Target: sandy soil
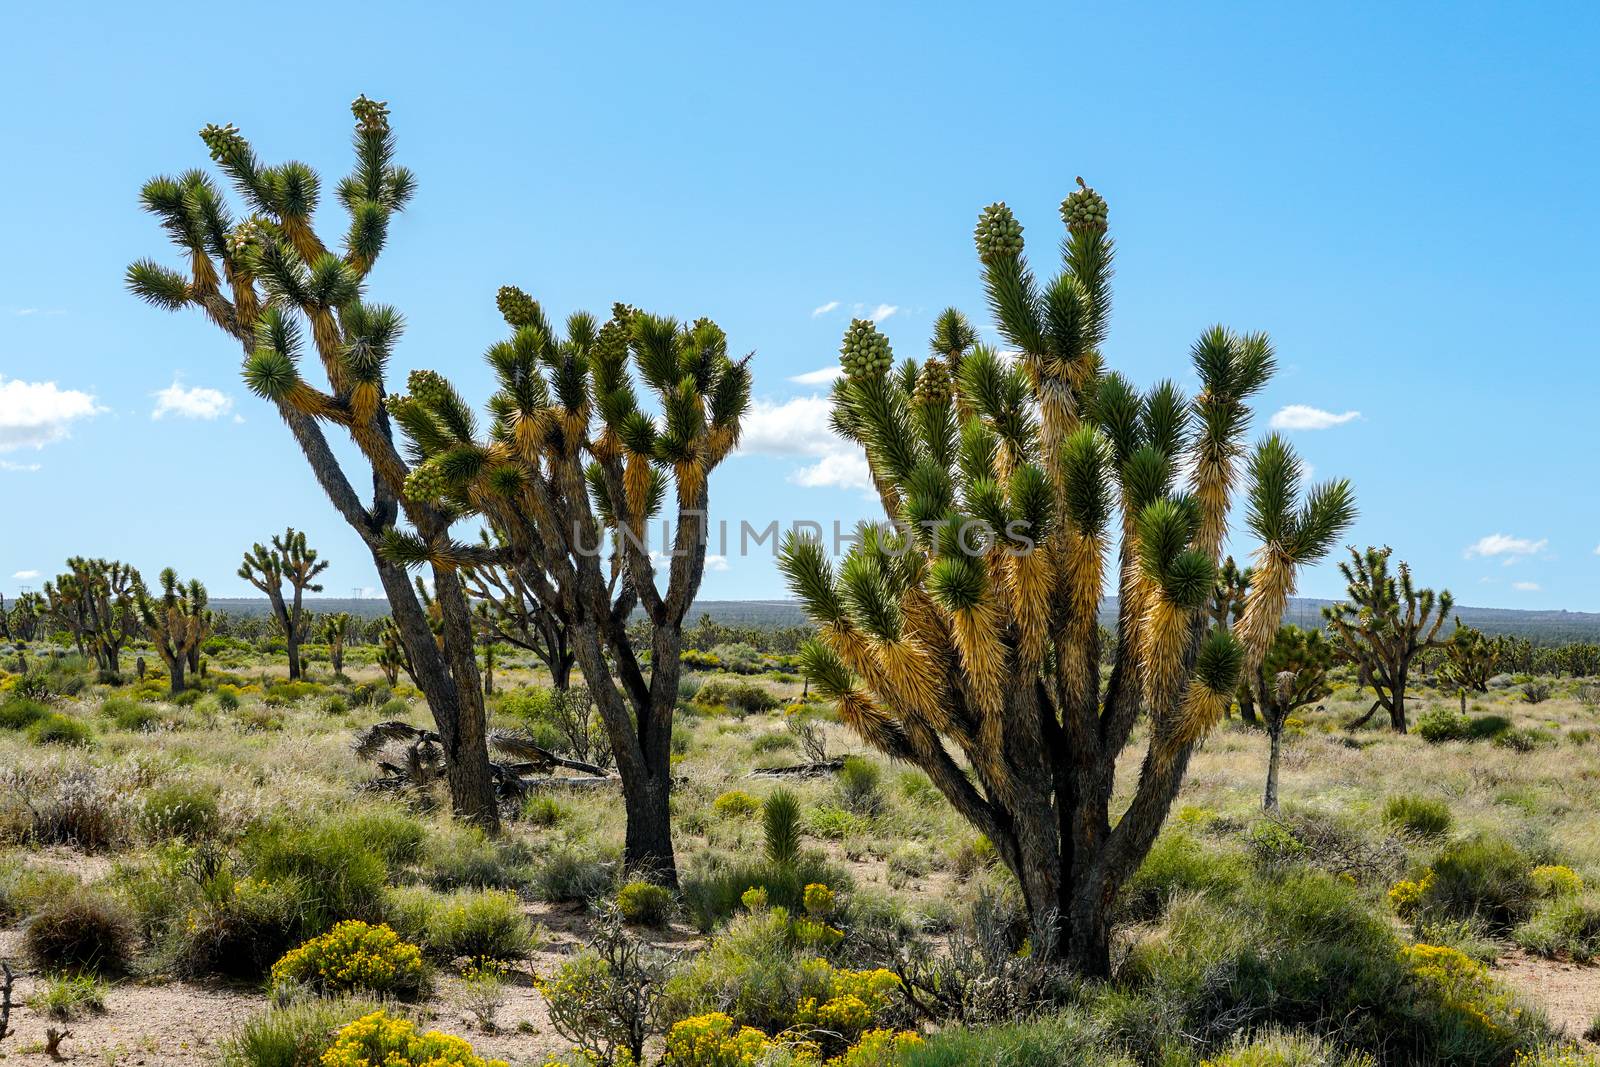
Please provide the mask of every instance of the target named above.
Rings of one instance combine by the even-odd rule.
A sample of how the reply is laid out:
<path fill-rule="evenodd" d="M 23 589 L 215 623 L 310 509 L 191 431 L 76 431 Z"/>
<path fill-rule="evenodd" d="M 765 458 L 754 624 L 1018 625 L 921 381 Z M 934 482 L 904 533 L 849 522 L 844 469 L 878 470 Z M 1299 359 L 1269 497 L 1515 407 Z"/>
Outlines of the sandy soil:
<path fill-rule="evenodd" d="M 1600 1015 L 1600 966 L 1582 965 L 1530 955 L 1513 948 L 1497 961 L 1493 969 L 1496 975 L 1534 1002 L 1544 1007 L 1552 1022 L 1574 1039 L 1581 1038 Z"/>

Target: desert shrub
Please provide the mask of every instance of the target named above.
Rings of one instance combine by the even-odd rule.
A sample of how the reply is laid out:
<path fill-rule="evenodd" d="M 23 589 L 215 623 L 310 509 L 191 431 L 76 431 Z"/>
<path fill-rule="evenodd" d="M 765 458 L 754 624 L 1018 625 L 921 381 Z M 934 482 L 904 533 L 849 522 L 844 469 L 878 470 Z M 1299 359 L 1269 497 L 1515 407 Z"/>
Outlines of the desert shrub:
<path fill-rule="evenodd" d="M 1314 1034 L 1276 1029 L 1270 1029 L 1256 1034 L 1238 1036 L 1221 1052 L 1204 1061 L 1213 1067 L 1370 1067 L 1376 1062 L 1368 1053 L 1342 1050 L 1326 1039 Z"/>
<path fill-rule="evenodd" d="M 305 888 L 294 878 L 265 882 L 253 878 L 237 879 L 224 869 L 200 880 L 197 900 L 179 920 L 173 923 L 163 952 L 173 972 L 183 977 L 222 977 L 252 980 L 261 977 L 298 939 L 298 932 L 305 926 Z"/>
<path fill-rule="evenodd" d="M 367 1001 L 339 999 L 306 998 L 281 1006 L 273 1006 L 248 1018 L 221 1047 L 221 1067 L 312 1067 L 320 1063 L 322 1054 L 333 1042 L 338 1031 L 353 1020 L 377 1010 L 377 1005 Z"/>
<path fill-rule="evenodd" d="M 576 686 L 566 691 L 543 687 L 518 689 L 502 695 L 497 706 L 499 713 L 519 720 L 536 744 L 584 762 L 608 767 L 612 759 L 609 741 L 589 690 L 583 686 Z"/>
<path fill-rule="evenodd" d="M 842 840 L 868 832 L 871 828 L 870 820 L 853 812 L 830 805 L 822 805 L 807 812 L 804 819 L 807 830 L 816 836 L 832 840 Z"/>
<path fill-rule="evenodd" d="M 1507 730 L 1495 736 L 1493 742 L 1496 746 L 1524 753 L 1533 751 L 1538 748 L 1557 744 L 1559 739 L 1554 735 L 1547 731 L 1531 727 L 1523 727 Z"/>
<path fill-rule="evenodd" d="M 372 925 L 358 920 L 348 920 L 290 950 L 271 967 L 271 979 L 276 986 L 304 986 L 321 994 L 363 991 L 412 999 L 427 990 L 429 979 L 419 946 L 402 940 L 387 924 Z"/>
<path fill-rule="evenodd" d="M 724 1012 L 709 1012 L 681 1020 L 673 1025 L 665 1040 L 663 1067 L 756 1067 L 798 1067 L 816 1062 L 814 1047 L 809 1044 L 776 1041 L 755 1027 L 739 1025 Z"/>
<path fill-rule="evenodd" d="M 393 698 L 392 689 L 382 681 L 361 683 L 355 686 L 351 692 L 351 699 L 354 704 L 364 707 L 380 707 Z"/>
<path fill-rule="evenodd" d="M 88 723 L 75 716 L 57 712 L 52 712 L 28 725 L 26 732 L 29 740 L 35 744 L 56 744 L 74 746 L 86 746 L 93 742 L 93 729 Z"/>
<path fill-rule="evenodd" d="M 1466 716 L 1445 706 L 1438 706 L 1427 711 L 1417 721 L 1417 732 L 1426 742 L 1435 743 L 1457 740 L 1470 741 L 1492 739 L 1512 728 L 1510 720 L 1501 715 Z"/>
<path fill-rule="evenodd" d="M 70 872 L 53 868 L 28 866 L 11 856 L 0 863 L 0 926 L 9 926 L 33 913 L 40 905 L 51 899 L 68 895 L 75 891 L 79 885 L 79 879 Z"/>
<path fill-rule="evenodd" d="M 1391 827 L 1422 837 L 1437 837 L 1448 833 L 1454 819 L 1448 805 L 1443 801 L 1411 794 L 1402 794 L 1388 798 L 1382 810 L 1382 821 Z"/>
<path fill-rule="evenodd" d="M 216 830 L 219 814 L 217 794 L 213 788 L 187 782 L 174 782 L 152 789 L 145 794 L 138 818 L 139 828 L 146 837 L 153 840 L 180 838 L 193 841 L 208 837 Z"/>
<path fill-rule="evenodd" d="M 526 872 L 523 868 L 527 858 L 525 846 L 512 840 L 501 841 L 489 838 L 480 828 L 453 823 L 445 829 L 435 831 L 427 837 L 422 858 L 422 865 L 427 882 L 436 889 L 469 888 L 507 888 L 517 886 L 526 880 Z"/>
<path fill-rule="evenodd" d="M 544 793 L 534 793 L 527 798 L 523 805 L 522 814 L 523 819 L 535 826 L 545 827 L 554 826 L 570 817 L 571 813 L 569 808 L 556 798 Z"/>
<path fill-rule="evenodd" d="M 326 698 L 323 703 L 323 710 L 326 715 L 335 716 L 346 714 L 349 709 L 348 703 L 343 696 L 335 694 Z"/>
<path fill-rule="evenodd" d="M 929 1037 L 923 1044 L 903 1049 L 899 1063 L 904 1067 L 1134 1067 L 1134 1060 L 1118 1046 L 1113 1036 L 1083 1011 L 1072 1010 L 999 1026 L 976 1029 L 951 1028 Z"/>
<path fill-rule="evenodd" d="M 741 908 L 743 895 L 752 888 L 764 891 L 770 903 L 797 912 L 803 907 L 804 886 L 820 882 L 843 890 L 850 885 L 848 875 L 819 852 L 803 851 L 790 864 L 775 864 L 765 858 L 731 858 L 719 853 L 701 853 L 681 880 L 681 894 L 686 910 L 700 929 L 708 931 Z"/>
<path fill-rule="evenodd" d="M 1553 688 L 1549 682 L 1539 681 L 1531 681 L 1521 687 L 1522 698 L 1525 703 L 1534 704 L 1542 703 L 1550 698 Z"/>
<path fill-rule="evenodd" d="M 222 710 L 228 712 L 236 711 L 240 707 L 241 701 L 237 689 L 231 686 L 225 685 L 217 687 L 216 696 L 217 705 Z"/>
<path fill-rule="evenodd" d="M 535 944 L 536 936 L 514 893 L 496 890 L 481 891 L 465 890 L 443 893 L 423 887 L 408 887 L 389 890 L 387 911 L 394 929 L 404 938 L 417 943 L 431 956 L 444 962 L 464 957 L 480 960 L 516 960 L 525 957 Z"/>
<path fill-rule="evenodd" d="M 1530 880 L 1536 893 L 1541 897 L 1550 898 L 1576 895 L 1584 890 L 1584 881 L 1578 873 L 1565 865 L 1547 865 L 1536 866 L 1530 872 Z"/>
<path fill-rule="evenodd" d="M 1432 864 L 1433 875 L 1419 902 L 1419 909 L 1430 914 L 1461 918 L 1477 916 L 1497 928 L 1509 928 L 1530 912 L 1536 894 L 1527 857 L 1509 841 L 1496 836 L 1482 834 L 1446 845 Z"/>
<path fill-rule="evenodd" d="M 386 847 L 385 838 L 367 836 L 371 825 L 366 818 L 334 818 L 308 826 L 280 822 L 263 825 L 246 837 L 242 847 L 253 878 L 265 882 L 288 881 L 306 890 L 301 896 L 302 936 L 317 935 L 340 920 L 355 919 L 374 921 L 381 917 L 384 890 L 388 881 L 388 867 L 376 848 Z"/>
<path fill-rule="evenodd" d="M 485 1059 L 475 1054 L 470 1043 L 459 1037 L 435 1031 L 419 1032 L 411 1021 L 379 1009 L 344 1026 L 320 1059 L 321 1067 L 507 1067 L 505 1061 Z"/>
<path fill-rule="evenodd" d="M 67 974 L 41 979 L 25 1001 L 26 1006 L 36 1014 L 63 1022 L 72 1021 L 85 1015 L 105 1013 L 106 984 L 96 976 L 88 974 Z"/>
<path fill-rule="evenodd" d="M 70 894 L 44 903 L 27 922 L 23 931 L 23 945 L 34 965 L 43 969 L 81 973 L 113 974 L 125 971 L 132 957 L 135 935 L 133 924 L 121 905 L 107 897 L 89 890 L 79 889 Z"/>
<path fill-rule="evenodd" d="M 771 691 L 757 683 L 727 678 L 713 678 L 700 685 L 693 697 L 693 702 L 703 707 L 725 706 L 743 714 L 771 711 L 776 709 L 782 704 Z"/>
<path fill-rule="evenodd" d="M 746 642 L 718 644 L 711 651 L 724 669 L 735 673 L 746 674 L 754 673 L 762 669 L 763 657 L 754 647 Z"/>
<path fill-rule="evenodd" d="M 318 683 L 302 680 L 273 683 L 267 687 L 263 696 L 263 702 L 272 707 L 288 707 L 308 697 L 320 694 L 324 691 L 324 687 Z"/>
<path fill-rule="evenodd" d="M 128 811 L 122 796 L 100 773 L 91 768 L 71 771 L 28 799 L 29 819 L 28 837 L 33 843 L 68 845 L 89 852 L 106 850 L 122 843 L 129 833 Z"/>
<path fill-rule="evenodd" d="M 1181 895 L 1215 890 L 1234 891 L 1245 882 L 1249 871 L 1238 853 L 1205 848 L 1198 840 L 1183 832 L 1167 832 L 1160 837 L 1140 867 L 1124 887 L 1121 911 L 1128 921 L 1143 921 L 1157 918 L 1172 900 Z"/>
<path fill-rule="evenodd" d="M 584 951 L 561 965 L 549 979 L 536 981 L 549 1009 L 553 1029 L 577 1047 L 580 1063 L 621 1065 L 641 1063 L 645 1042 L 660 1031 L 663 986 L 674 964 L 673 958 L 651 949 L 629 933 L 615 907 L 602 908 L 592 935 Z"/>
<path fill-rule="evenodd" d="M 163 717 L 153 708 L 148 705 L 122 697 L 111 697 L 101 705 L 100 712 L 116 729 L 134 732 L 145 730 L 159 724 Z"/>
<path fill-rule="evenodd" d="M 609 894 L 614 886 L 617 866 L 613 859 L 592 853 L 584 854 L 569 846 L 561 848 L 547 855 L 534 869 L 531 880 L 531 891 L 536 898 L 548 902 L 590 902 Z"/>
<path fill-rule="evenodd" d="M 24 696 L 13 695 L 0 705 L 0 729 L 23 730 L 51 714 L 50 709 L 41 701 Z"/>
<path fill-rule="evenodd" d="M 633 880 L 622 886 L 617 892 L 616 903 L 619 912 L 628 924 L 656 927 L 664 925 L 671 914 L 673 902 L 671 892 L 664 887 L 644 880 Z"/>
<path fill-rule="evenodd" d="M 791 734 L 785 731 L 769 731 L 758 735 L 751 740 L 750 747 L 752 754 L 761 755 L 794 750 L 798 744 L 796 738 Z"/>
<path fill-rule="evenodd" d="M 874 815 L 882 808 L 883 798 L 881 787 L 882 772 L 880 766 L 871 760 L 856 755 L 845 758 L 836 776 L 835 784 L 841 802 L 846 809 L 864 816 Z"/>
<path fill-rule="evenodd" d="M 720 795 L 712 803 L 713 810 L 719 815 L 729 817 L 749 817 L 761 809 L 761 802 L 744 790 L 731 790 Z"/>
<path fill-rule="evenodd" d="M 1539 1013 L 1516 1003 L 1469 956 L 1437 945 L 1419 954 L 1399 944 L 1387 919 L 1367 906 L 1358 888 L 1324 872 L 1298 867 L 1252 876 L 1231 887 L 1216 882 L 1206 891 L 1175 898 L 1156 928 L 1131 947 L 1119 990 L 1101 996 L 1096 1010 L 1140 1059 L 1157 1059 L 1168 1046 L 1196 1043 L 1205 1048 L 1221 1048 L 1241 1033 L 1272 1025 L 1336 1037 L 1347 1048 L 1405 1048 L 1410 1061 L 1491 1065 L 1505 1061 L 1517 1048 L 1528 1047 L 1547 1031 Z"/>
<path fill-rule="evenodd" d="M 1584 964 L 1600 955 L 1600 895 L 1561 895 L 1543 904 L 1532 916 L 1514 930 L 1514 940 L 1530 952 L 1551 957 L 1563 956 Z"/>

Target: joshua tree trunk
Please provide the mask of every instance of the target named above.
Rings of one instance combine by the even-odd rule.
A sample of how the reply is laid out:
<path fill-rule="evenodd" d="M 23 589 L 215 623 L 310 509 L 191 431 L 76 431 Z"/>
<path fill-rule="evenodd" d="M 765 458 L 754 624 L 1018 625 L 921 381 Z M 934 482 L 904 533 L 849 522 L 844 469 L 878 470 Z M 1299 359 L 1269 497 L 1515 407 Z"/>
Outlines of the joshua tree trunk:
<path fill-rule="evenodd" d="M 1263 809 L 1270 812 L 1278 810 L 1279 804 L 1278 786 L 1281 751 L 1282 722 L 1274 724 L 1270 722 L 1268 726 L 1269 746 L 1269 755 L 1267 776 L 1263 799 Z"/>
<path fill-rule="evenodd" d="M 179 655 L 168 661 L 169 675 L 169 692 L 175 695 L 184 691 L 186 687 L 185 671 L 186 667 L 185 657 Z"/>

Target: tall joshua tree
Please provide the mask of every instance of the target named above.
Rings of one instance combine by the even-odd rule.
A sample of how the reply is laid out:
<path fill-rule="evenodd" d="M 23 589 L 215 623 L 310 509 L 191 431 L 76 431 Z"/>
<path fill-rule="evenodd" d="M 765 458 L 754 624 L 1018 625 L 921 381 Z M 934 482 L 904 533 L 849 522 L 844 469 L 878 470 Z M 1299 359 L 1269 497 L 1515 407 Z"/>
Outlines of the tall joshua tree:
<path fill-rule="evenodd" d="M 185 586 L 171 567 L 160 573 L 161 595 L 153 598 L 141 583 L 136 594 L 136 609 L 148 638 L 166 664 L 169 674 L 169 691 L 175 695 L 185 690 L 185 675 L 191 656 L 204 639 L 206 630 L 204 587 L 195 579 Z"/>
<path fill-rule="evenodd" d="M 1444 679 L 1457 687 L 1464 707 L 1466 691 L 1487 692 L 1489 679 L 1494 675 L 1494 645 L 1483 632 L 1469 626 L 1464 626 L 1457 616 L 1454 630 L 1443 646 L 1444 657 L 1439 670 Z"/>
<path fill-rule="evenodd" d="M 1368 547 L 1364 554 L 1350 547 L 1351 559 L 1338 565 L 1347 583 L 1347 601 L 1322 609 L 1340 655 L 1357 666 L 1363 680 L 1374 688 L 1375 701 L 1366 713 L 1349 724 L 1350 729 L 1364 725 L 1381 708 L 1389 712 L 1392 729 L 1402 734 L 1408 730 L 1405 703 L 1410 669 L 1418 653 L 1446 644 L 1437 636 L 1454 603 L 1450 592 L 1415 588 L 1408 563 L 1400 562 L 1396 574 L 1389 573 L 1390 547 Z"/>
<path fill-rule="evenodd" d="M 573 313 L 559 336 L 535 300 L 511 287 L 501 289 L 498 304 L 514 335 L 490 347 L 487 357 L 500 387 L 489 401 L 490 426 L 481 438 L 471 411 L 445 379 L 431 372 L 413 372 L 408 396 L 393 397 L 389 406 L 420 460 L 407 489 L 454 516 L 476 516 L 495 532 L 493 545 L 458 545 L 443 537 L 395 538 L 395 556 L 443 565 L 499 566 L 514 573 L 539 603 L 568 621 L 571 644 L 613 748 L 627 812 L 624 860 L 629 869 L 671 884 L 677 880 L 669 817 L 671 725 L 677 698 L 684 619 L 703 576 L 709 475 L 737 443 L 749 395 L 748 359 L 729 359 L 722 330 L 705 318 L 687 325 L 617 305 L 604 326 L 586 313 Z M 670 486 L 676 515 L 663 576 L 645 543 L 646 522 L 666 504 Z M 649 641 L 648 670 L 628 634 L 628 619 L 636 606 L 643 609 Z M 638 406 L 636 378 L 649 390 L 663 414 L 653 419 Z"/>
<path fill-rule="evenodd" d="M 1278 790 L 1282 735 L 1286 723 L 1295 710 L 1328 695 L 1327 673 L 1335 659 L 1332 646 L 1318 630 L 1307 630 L 1285 624 L 1279 630 L 1266 656 L 1246 683 L 1261 711 L 1261 719 L 1269 738 L 1268 772 L 1263 797 L 1263 809 L 1274 812 L 1279 806 Z"/>
<path fill-rule="evenodd" d="M 234 126 L 207 126 L 200 135 L 245 206 L 246 217 L 236 220 L 219 185 L 201 169 L 151 179 L 141 192 L 144 208 L 157 217 L 186 260 L 182 272 L 144 259 L 129 267 L 126 282 L 135 294 L 161 309 L 199 308 L 243 352 L 245 384 L 276 408 L 332 505 L 370 549 L 399 633 L 446 750 L 452 806 L 457 815 L 497 829 L 498 815 L 489 764 L 468 600 L 451 566 L 434 567 L 434 585 L 443 610 L 445 641 L 437 643 L 404 568 L 381 551 L 388 531 L 404 521 L 426 540 L 447 536 L 448 515 L 405 491 L 409 464 L 396 444 L 384 402 L 386 365 L 402 330 L 397 310 L 364 299 L 365 280 L 386 242 L 391 219 L 408 203 L 416 185 L 411 171 L 393 163 L 394 142 L 386 106 L 362 96 L 351 105 L 356 119 L 354 169 L 335 189 L 350 223 L 335 252 L 313 222 L 322 186 L 316 173 L 302 162 L 265 165 Z M 336 455 L 325 431 L 330 427 L 348 434 L 358 459 L 352 471 Z M 320 365 L 327 387 L 318 388 L 301 373 L 308 354 Z M 355 485 L 371 483 L 371 500 L 363 501 Z"/>
<path fill-rule="evenodd" d="M 329 613 L 323 617 L 319 632 L 322 639 L 328 645 L 330 661 L 335 676 L 342 676 L 344 647 L 352 631 L 352 618 L 348 612 Z"/>
<path fill-rule="evenodd" d="M 879 751 L 922 768 L 959 813 L 990 839 L 1018 881 L 1044 951 L 1058 953 L 1084 974 L 1106 975 L 1112 901 L 1153 844 L 1182 782 L 1193 747 L 1224 714 L 1241 676 L 1261 663 L 1301 566 L 1321 557 L 1352 518 L 1352 494 L 1346 481 L 1318 485 L 1300 502 L 1300 465 L 1284 441 L 1269 436 L 1248 459 L 1248 525 L 1261 540 L 1245 610 L 1230 629 L 1214 627 L 1208 613 L 1250 413 L 1245 401 L 1266 382 L 1275 360 L 1266 337 L 1210 328 L 1191 351 L 1202 391 L 1190 399 L 1168 381 L 1141 395 L 1123 376 L 1103 370 L 1099 351 L 1109 322 L 1112 254 L 1104 199 L 1084 186 L 1063 203 L 1062 271 L 1041 284 L 1024 261 L 1021 227 L 1004 203 L 983 210 L 975 236 L 991 310 L 1015 361 L 974 342 L 972 326 L 953 309 L 937 320 L 930 359 L 893 370 L 888 341 L 869 322 L 854 322 L 844 337 L 842 378 L 832 398 L 835 427 L 863 447 L 890 525 L 867 526 L 838 567 L 815 538 L 788 537 L 780 565 L 821 633 L 802 653 L 805 669 L 851 727 Z M 1143 718 L 1144 756 L 1126 808 L 1112 819 L 1115 766 Z M 1101 677 L 1097 612 L 1109 580 L 1120 594 L 1116 652 L 1108 680 Z"/>
<path fill-rule="evenodd" d="M 67 572 L 44 584 L 44 597 L 50 617 L 72 634 L 80 653 L 92 655 L 100 671 L 116 676 L 120 667 L 120 651 L 137 626 L 133 608 L 135 592 L 142 579 L 136 569 L 119 561 L 81 557 L 67 559 Z"/>
<path fill-rule="evenodd" d="M 305 532 L 288 527 L 283 535 L 273 535 L 268 546 L 257 542 L 245 554 L 238 575 L 267 595 L 274 618 L 285 636 L 290 680 L 300 680 L 304 671 L 299 647 L 309 637 L 309 613 L 302 607 L 305 592 L 320 592 L 324 587 L 314 579 L 329 567 L 328 561 L 319 560 L 316 550 L 308 548 Z M 285 596 L 283 586 L 287 580 L 290 595 Z"/>

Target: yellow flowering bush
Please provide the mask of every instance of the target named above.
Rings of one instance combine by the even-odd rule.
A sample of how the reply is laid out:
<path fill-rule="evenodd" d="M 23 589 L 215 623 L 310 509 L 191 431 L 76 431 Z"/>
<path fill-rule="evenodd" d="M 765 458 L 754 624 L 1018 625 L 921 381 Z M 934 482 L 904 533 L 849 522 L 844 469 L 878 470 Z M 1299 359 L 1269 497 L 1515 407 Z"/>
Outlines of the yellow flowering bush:
<path fill-rule="evenodd" d="M 1394 911 L 1402 918 L 1409 919 L 1415 916 L 1427 891 L 1431 885 L 1434 878 L 1434 873 L 1430 868 L 1419 880 L 1404 880 L 1397 883 L 1388 891 L 1387 898 Z"/>
<path fill-rule="evenodd" d="M 741 790 L 733 790 L 719 795 L 713 802 L 713 809 L 718 815 L 734 817 L 746 817 L 754 814 L 761 809 L 761 803 L 750 794 Z"/>
<path fill-rule="evenodd" d="M 310 940 L 287 953 L 272 967 L 271 978 L 274 984 L 301 983 L 324 993 L 362 990 L 414 998 L 429 985 L 419 946 L 403 941 L 388 924 L 372 925 L 355 919 L 339 923 L 326 933 Z"/>
<path fill-rule="evenodd" d="M 923 1039 L 914 1032 L 906 1031 L 897 1032 L 889 1029 L 875 1029 L 863 1033 L 858 1043 L 843 1054 L 828 1062 L 831 1067 L 894 1067 L 910 1049 L 923 1044 Z"/>
<path fill-rule="evenodd" d="M 762 1067 L 787 1060 L 795 1065 L 817 1062 L 815 1046 L 808 1043 L 786 1045 L 775 1041 L 757 1028 L 737 1025 L 731 1017 L 719 1011 L 685 1018 L 672 1027 L 667 1036 L 663 1067 Z"/>
<path fill-rule="evenodd" d="M 1532 869 L 1530 876 L 1534 887 L 1540 896 L 1549 898 L 1575 896 L 1583 891 L 1584 885 L 1582 877 L 1571 868 L 1563 865 L 1541 865 Z"/>
<path fill-rule="evenodd" d="M 321 1067 L 509 1067 L 504 1060 L 487 1060 L 475 1054 L 471 1045 L 462 1038 L 435 1031 L 418 1033 L 412 1021 L 392 1016 L 384 1011 L 376 1011 L 357 1019 L 340 1030 L 333 1044 L 321 1057 Z"/>
<path fill-rule="evenodd" d="M 836 893 L 825 884 L 813 883 L 805 887 L 802 898 L 804 909 L 808 915 L 821 920 L 831 916 L 837 905 Z"/>
<path fill-rule="evenodd" d="M 1600 1067 L 1600 1056 L 1572 1045 L 1547 1044 L 1530 1051 L 1526 1050 L 1519 1051 L 1510 1067 Z"/>
<path fill-rule="evenodd" d="M 1521 1013 L 1510 994 L 1494 981 L 1486 966 L 1452 947 L 1419 943 L 1402 947 L 1401 956 L 1413 976 L 1439 996 L 1445 1008 L 1459 1014 L 1472 1026 L 1490 1035 L 1498 1035 L 1504 1028 L 1504 1023 L 1513 1020 Z"/>
<path fill-rule="evenodd" d="M 825 998 L 810 996 L 802 998 L 795 1009 L 794 1022 L 796 1027 L 828 1031 L 840 1035 L 847 1043 L 864 1034 L 891 1005 L 902 984 L 894 973 L 882 968 L 858 971 L 832 967 L 826 960 L 814 959 L 803 966 L 808 978 L 828 991 Z"/>

